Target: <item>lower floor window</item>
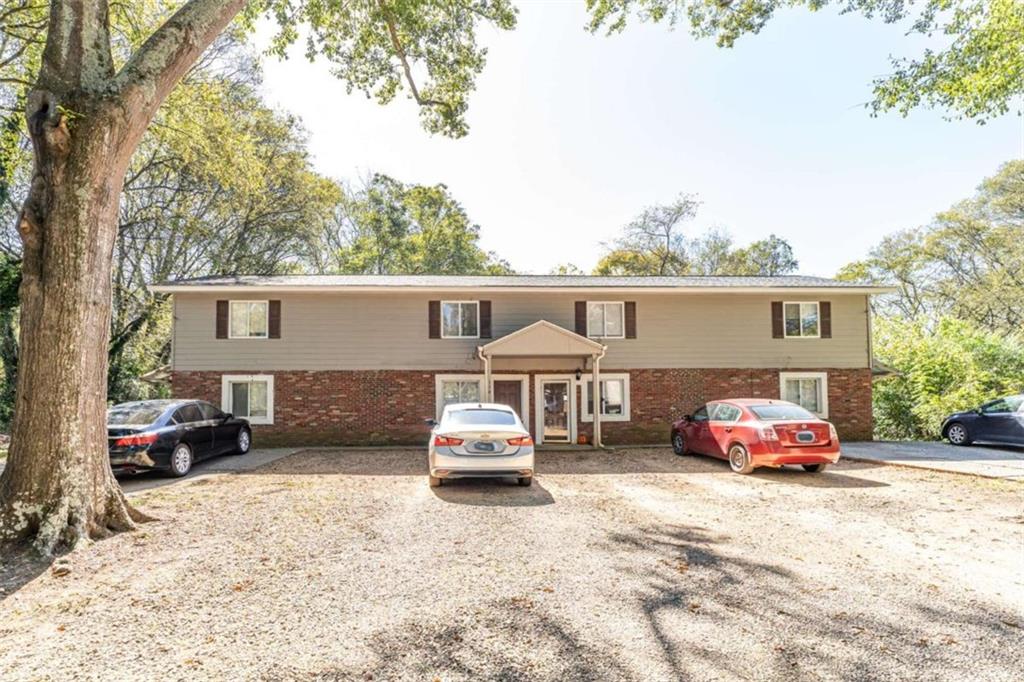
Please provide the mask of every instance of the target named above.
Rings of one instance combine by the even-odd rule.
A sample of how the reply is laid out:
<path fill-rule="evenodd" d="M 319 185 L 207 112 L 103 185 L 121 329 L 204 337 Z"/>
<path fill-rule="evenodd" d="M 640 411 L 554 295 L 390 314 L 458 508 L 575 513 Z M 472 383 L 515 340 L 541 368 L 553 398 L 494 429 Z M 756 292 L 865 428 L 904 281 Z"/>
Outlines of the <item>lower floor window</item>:
<path fill-rule="evenodd" d="M 782 399 L 799 405 L 820 417 L 827 418 L 828 414 L 827 397 L 827 374 L 823 372 L 806 373 L 784 372 L 780 374 L 780 392 Z"/>
<path fill-rule="evenodd" d="M 482 378 L 470 375 L 462 377 L 438 377 L 438 399 L 437 412 L 439 417 L 445 406 L 452 404 L 470 402 L 481 402 L 483 393 L 482 388 Z"/>
<path fill-rule="evenodd" d="M 601 387 L 600 403 L 601 407 L 601 416 L 603 421 L 629 421 L 629 374 L 620 375 L 601 375 L 600 381 Z M 588 380 L 583 385 L 583 421 L 593 421 L 593 380 Z"/>
<path fill-rule="evenodd" d="M 255 424 L 273 424 L 273 375 L 225 375 L 222 379 L 222 409 L 238 417 L 244 418 Z"/>

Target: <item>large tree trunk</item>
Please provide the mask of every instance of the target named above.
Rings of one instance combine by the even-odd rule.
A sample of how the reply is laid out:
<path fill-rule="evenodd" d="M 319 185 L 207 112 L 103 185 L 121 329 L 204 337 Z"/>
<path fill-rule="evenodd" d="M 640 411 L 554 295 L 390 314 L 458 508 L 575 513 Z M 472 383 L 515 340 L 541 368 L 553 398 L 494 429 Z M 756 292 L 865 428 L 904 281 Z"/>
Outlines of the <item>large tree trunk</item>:
<path fill-rule="evenodd" d="M 110 271 L 118 205 L 128 154 L 123 149 L 125 125 L 113 107 L 85 101 L 58 104 L 51 92 L 35 91 L 29 99 L 29 128 L 36 153 L 32 185 L 18 225 L 24 247 L 21 293 L 20 352 L 16 404 L 7 465 L 0 479 L 0 543 L 29 541 L 44 555 L 75 544 L 79 539 L 131 528 L 142 517 L 130 510 L 109 466 L 105 413 L 111 290 Z"/>

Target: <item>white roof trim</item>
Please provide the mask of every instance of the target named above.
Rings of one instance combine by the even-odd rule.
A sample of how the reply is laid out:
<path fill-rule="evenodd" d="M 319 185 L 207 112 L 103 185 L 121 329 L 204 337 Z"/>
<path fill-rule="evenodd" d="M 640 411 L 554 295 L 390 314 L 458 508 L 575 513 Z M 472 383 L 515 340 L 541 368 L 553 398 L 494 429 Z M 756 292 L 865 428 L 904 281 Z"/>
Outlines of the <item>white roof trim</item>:
<path fill-rule="evenodd" d="M 255 294 L 290 293 L 443 293 L 519 293 L 525 292 L 536 293 L 650 294 L 655 293 L 686 294 L 757 294 L 788 295 L 792 294 L 829 296 L 840 295 L 874 295 L 898 292 L 896 287 L 813 287 L 796 286 L 774 287 L 728 287 L 724 286 L 690 287 L 562 286 L 557 287 L 531 286 L 476 286 L 446 287 L 399 285 L 394 286 L 384 285 L 360 286 L 336 285 L 207 285 L 166 284 L 162 285 L 150 285 L 149 290 L 153 293 L 174 294 L 178 293 Z"/>
<path fill-rule="evenodd" d="M 480 346 L 480 353 L 491 357 L 528 356 L 588 356 L 601 355 L 606 349 L 605 345 L 545 320 L 539 320 L 510 334 Z M 550 337 L 551 332 L 563 338 L 566 347 L 539 350 L 534 346 L 529 345 L 531 341 L 543 341 L 534 337 L 544 335 Z"/>

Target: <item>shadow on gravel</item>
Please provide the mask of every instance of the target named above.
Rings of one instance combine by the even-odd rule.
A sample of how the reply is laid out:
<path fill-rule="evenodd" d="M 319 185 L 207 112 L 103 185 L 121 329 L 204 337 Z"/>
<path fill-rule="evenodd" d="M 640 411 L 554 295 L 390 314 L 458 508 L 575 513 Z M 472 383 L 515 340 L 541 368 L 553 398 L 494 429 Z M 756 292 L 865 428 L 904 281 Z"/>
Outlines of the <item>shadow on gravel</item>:
<path fill-rule="evenodd" d="M 513 478 L 446 479 L 441 487 L 431 489 L 435 496 L 447 503 L 464 505 L 479 506 L 529 507 L 550 505 L 555 503 L 554 499 L 536 478 L 531 487 L 520 487 Z"/>
<path fill-rule="evenodd" d="M 899 603 L 877 593 L 852 599 L 841 584 L 829 585 L 827 575 L 811 580 L 765 560 L 747 560 L 718 551 L 731 546 L 730 539 L 703 528 L 668 524 L 611 534 L 604 549 L 621 562 L 621 570 L 635 575 L 639 564 L 648 566 L 644 573 L 646 587 L 637 593 L 638 606 L 674 679 L 739 678 L 780 679 L 1014 679 L 1022 661 L 1020 621 L 1010 612 L 1000 612 L 975 601 L 933 600 L 925 590 L 921 597 Z M 815 552 L 812 539 L 806 549 L 809 557 Z"/>
<path fill-rule="evenodd" d="M 29 551 L 22 551 L 15 553 L 11 552 L 0 555 L 0 602 L 11 596 L 24 586 L 47 571 L 54 562 L 54 558 L 41 558 L 36 554 Z"/>
<path fill-rule="evenodd" d="M 528 596 L 518 596 L 484 603 L 474 610 L 464 610 L 451 617 L 441 615 L 433 622 L 412 620 L 376 633 L 366 642 L 373 661 L 365 667 L 341 667 L 301 678 L 324 681 L 345 680 L 436 680 L 445 679 L 562 682 L 590 682 L 594 680 L 628 680 L 641 679 L 622 666 L 617 651 L 593 646 L 564 619 L 547 611 Z M 278 676 L 289 677 L 290 672 Z"/>

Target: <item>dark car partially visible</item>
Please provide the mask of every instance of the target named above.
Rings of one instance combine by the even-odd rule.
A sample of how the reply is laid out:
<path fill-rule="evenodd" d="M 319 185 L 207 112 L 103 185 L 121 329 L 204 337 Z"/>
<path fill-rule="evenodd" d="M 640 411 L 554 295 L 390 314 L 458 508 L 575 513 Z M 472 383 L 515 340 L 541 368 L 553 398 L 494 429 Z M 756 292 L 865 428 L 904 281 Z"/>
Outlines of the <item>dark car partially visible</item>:
<path fill-rule="evenodd" d="M 245 454 L 251 446 L 251 429 L 247 421 L 224 412 L 204 401 L 184 400 L 150 400 L 119 404 L 108 409 L 108 447 L 111 465 L 115 473 L 130 473 L 155 470 L 181 477 L 187 474 L 194 463 L 210 457 L 229 453 Z"/>
<path fill-rule="evenodd" d="M 1024 446 L 1024 394 L 1004 397 L 988 402 L 973 410 L 953 414 L 946 418 L 941 429 L 941 435 L 955 445 L 969 445 L 975 442 L 1020 445 Z"/>

